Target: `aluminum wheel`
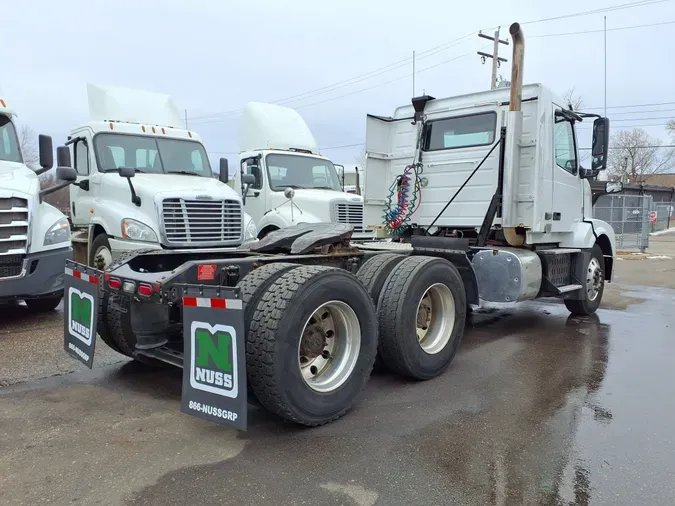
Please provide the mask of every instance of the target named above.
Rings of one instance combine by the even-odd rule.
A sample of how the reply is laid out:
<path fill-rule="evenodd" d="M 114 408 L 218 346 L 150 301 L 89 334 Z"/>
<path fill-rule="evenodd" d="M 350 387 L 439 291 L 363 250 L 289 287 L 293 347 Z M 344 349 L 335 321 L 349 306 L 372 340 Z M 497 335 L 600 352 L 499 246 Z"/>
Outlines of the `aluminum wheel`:
<path fill-rule="evenodd" d="M 436 354 L 443 350 L 451 338 L 455 323 L 455 304 L 453 295 L 447 285 L 440 283 L 435 283 L 428 288 L 418 303 L 417 312 L 416 330 L 419 343 L 423 350 L 429 354 Z"/>
<path fill-rule="evenodd" d="M 597 258 L 593 257 L 588 264 L 586 286 L 587 297 L 589 301 L 594 301 L 598 296 L 601 290 L 604 278 L 601 266 Z"/>
<path fill-rule="evenodd" d="M 340 387 L 350 376 L 357 362 L 361 345 L 361 331 L 357 315 L 349 305 L 340 301 L 329 301 L 319 307 L 305 323 L 299 344 L 298 353 L 299 367 L 305 383 L 314 390 L 320 392 L 330 392 Z"/>

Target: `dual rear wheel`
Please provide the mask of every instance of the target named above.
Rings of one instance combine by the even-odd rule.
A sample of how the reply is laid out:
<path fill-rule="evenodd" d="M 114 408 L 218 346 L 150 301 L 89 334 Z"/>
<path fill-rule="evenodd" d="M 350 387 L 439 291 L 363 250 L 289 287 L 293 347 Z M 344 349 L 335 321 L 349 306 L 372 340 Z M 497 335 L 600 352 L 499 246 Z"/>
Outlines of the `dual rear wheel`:
<path fill-rule="evenodd" d="M 402 375 L 421 380 L 433 378 L 446 370 L 457 350 L 463 330 L 466 311 L 466 301 L 461 278 L 453 265 L 443 259 L 380 254 L 365 262 L 356 276 L 342 269 L 320 266 L 305 266 L 283 263 L 272 264 L 256 269 L 239 283 L 244 299 L 248 385 L 255 397 L 264 407 L 285 419 L 308 426 L 322 425 L 338 418 L 350 409 L 368 380 L 378 352 L 384 365 Z"/>

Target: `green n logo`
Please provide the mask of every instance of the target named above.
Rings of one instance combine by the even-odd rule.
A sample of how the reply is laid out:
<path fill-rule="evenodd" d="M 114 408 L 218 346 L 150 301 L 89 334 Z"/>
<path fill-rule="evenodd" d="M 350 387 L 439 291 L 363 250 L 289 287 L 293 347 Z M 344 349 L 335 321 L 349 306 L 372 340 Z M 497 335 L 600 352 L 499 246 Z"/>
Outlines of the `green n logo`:
<path fill-rule="evenodd" d="M 81 296 L 71 291 L 70 303 L 72 320 L 77 322 L 90 329 L 91 325 L 92 303 L 90 299 Z"/>
<path fill-rule="evenodd" d="M 205 329 L 196 329 L 195 334 L 196 353 L 195 366 L 203 368 L 213 368 L 226 373 L 232 373 L 233 368 L 232 359 L 232 337 L 229 333 L 220 331 L 213 333 Z"/>

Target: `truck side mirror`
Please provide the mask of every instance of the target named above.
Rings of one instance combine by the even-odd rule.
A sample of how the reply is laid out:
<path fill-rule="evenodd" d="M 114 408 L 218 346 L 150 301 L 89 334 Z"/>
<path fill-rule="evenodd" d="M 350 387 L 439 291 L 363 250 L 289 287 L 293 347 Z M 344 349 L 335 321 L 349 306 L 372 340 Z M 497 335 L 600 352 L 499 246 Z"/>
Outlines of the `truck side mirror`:
<path fill-rule="evenodd" d="M 256 182 L 256 177 L 251 174 L 242 174 L 241 179 L 242 185 L 254 185 Z"/>
<path fill-rule="evenodd" d="M 135 168 L 131 167 L 119 167 L 118 171 L 120 176 L 124 178 L 133 178 L 135 175 Z"/>
<path fill-rule="evenodd" d="M 227 184 L 227 183 L 229 179 L 229 167 L 228 160 L 225 158 L 220 158 L 219 163 L 219 180 L 224 183 Z"/>
<path fill-rule="evenodd" d="M 56 175 L 57 179 L 66 182 L 71 182 L 76 181 L 77 177 L 77 173 L 75 169 L 71 167 L 64 166 L 60 166 L 56 168 Z"/>
<path fill-rule="evenodd" d="M 607 165 L 607 155 L 609 144 L 609 118 L 598 118 L 593 122 L 592 145 L 592 171 L 598 171 L 605 170 Z"/>
<path fill-rule="evenodd" d="M 63 167 L 68 168 L 72 168 L 71 156 L 69 147 L 65 146 L 59 146 L 57 149 L 57 168 Z"/>
<path fill-rule="evenodd" d="M 53 168 L 53 145 L 51 136 L 41 134 L 38 136 L 39 154 L 39 163 L 42 168 L 46 170 Z"/>
<path fill-rule="evenodd" d="M 623 191 L 623 183 L 620 181 L 608 181 L 605 186 L 605 194 L 619 193 Z"/>

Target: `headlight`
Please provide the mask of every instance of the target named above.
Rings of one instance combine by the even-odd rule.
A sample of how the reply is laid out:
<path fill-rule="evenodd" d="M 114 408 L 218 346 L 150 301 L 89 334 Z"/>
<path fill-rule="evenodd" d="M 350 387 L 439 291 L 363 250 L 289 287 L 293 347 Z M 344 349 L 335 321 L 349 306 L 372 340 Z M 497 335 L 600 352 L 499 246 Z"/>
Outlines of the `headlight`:
<path fill-rule="evenodd" d="M 46 246 L 70 241 L 71 238 L 69 222 L 65 216 L 57 221 L 54 225 L 51 226 L 45 235 L 44 240 L 44 246 Z"/>
<path fill-rule="evenodd" d="M 124 219 L 122 222 L 122 234 L 123 238 L 138 241 L 158 243 L 157 234 L 148 226 L 138 221 L 131 219 Z"/>
<path fill-rule="evenodd" d="M 253 219 L 249 217 L 248 222 L 245 228 L 245 236 L 243 240 L 248 241 L 257 239 L 258 231 L 257 227 Z"/>

